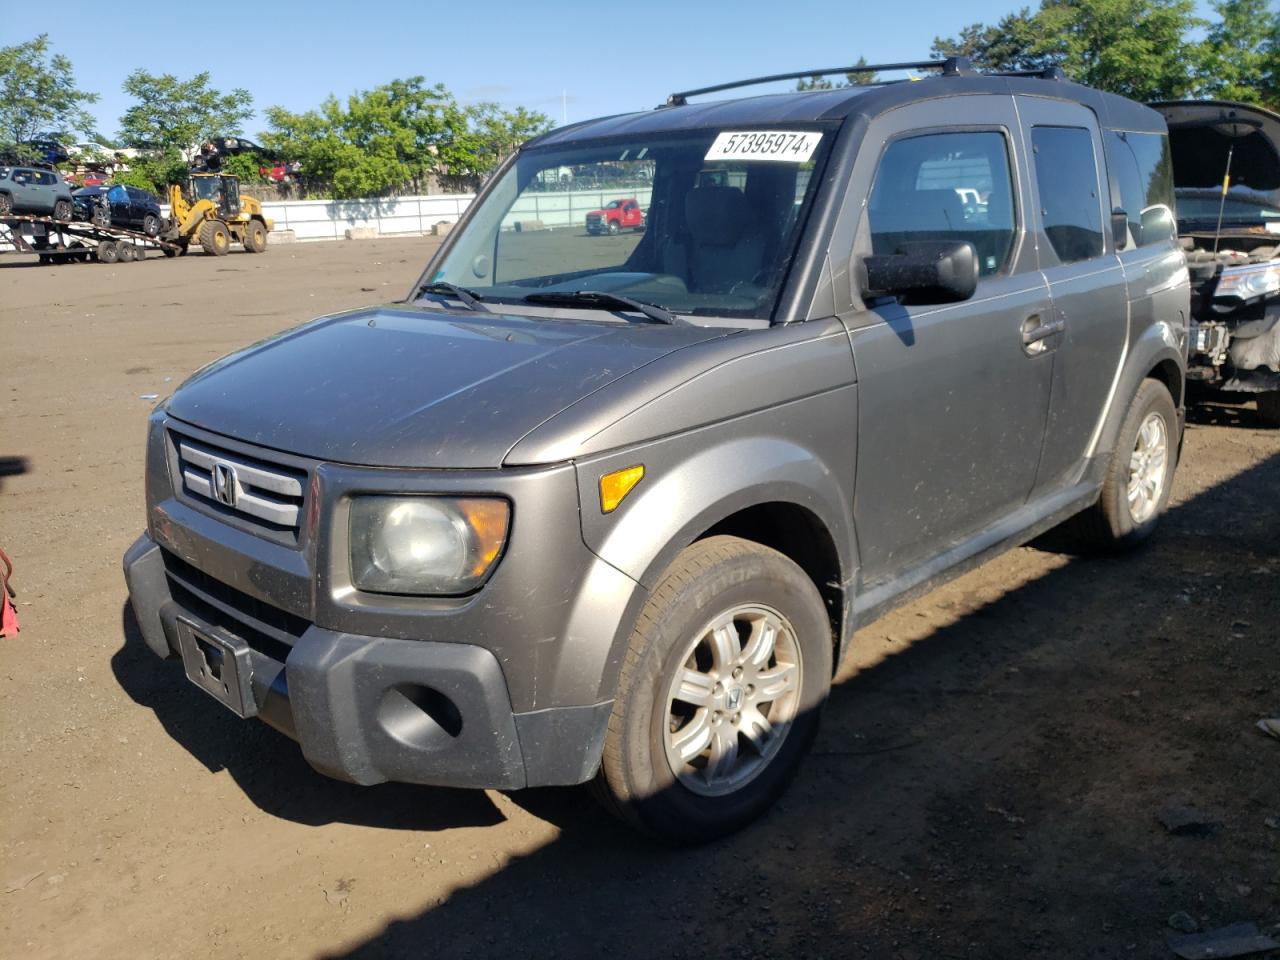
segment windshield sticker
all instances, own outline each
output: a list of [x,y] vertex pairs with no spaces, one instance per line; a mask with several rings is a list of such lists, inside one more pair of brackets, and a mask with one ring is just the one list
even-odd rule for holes
[[812,131],[778,131],[732,132],[727,131],[719,134],[704,157],[706,161],[739,159],[796,163],[808,162],[821,140],[823,133]]

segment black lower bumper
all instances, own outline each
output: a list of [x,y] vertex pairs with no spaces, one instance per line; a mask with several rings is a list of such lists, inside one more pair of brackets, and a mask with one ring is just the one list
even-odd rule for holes
[[[445,786],[510,789],[528,786],[578,783],[592,777],[598,762],[611,703],[514,714],[501,668],[493,653],[475,645],[359,636],[325,630],[311,625],[297,638],[282,661],[259,649],[248,650],[253,713],[299,743],[308,762],[323,774],[361,784],[395,781]],[[174,598],[161,549],[144,535],[125,553],[124,568],[132,606],[144,640],[154,653],[167,659],[179,653],[178,620],[212,632],[228,630]]]

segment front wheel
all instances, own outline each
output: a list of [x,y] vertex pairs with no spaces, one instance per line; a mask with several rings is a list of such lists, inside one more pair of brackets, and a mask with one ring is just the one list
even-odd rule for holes
[[11,196],[5,193],[0,193],[0,217],[9,216],[12,212],[12,200]]
[[740,829],[766,811],[785,789],[814,738],[832,674],[832,628],[818,589],[802,569],[779,552],[739,538],[717,536],[692,544],[677,557],[647,602],[630,640],[609,725],[595,790],[608,808],[633,826],[674,843],[701,843]]
[[228,253],[230,246],[230,234],[226,224],[218,220],[210,220],[203,224],[199,231],[199,240],[205,253],[217,256],[223,256]]
[[72,201],[61,199],[55,202],[53,210],[53,216],[56,221],[68,222],[73,219],[74,211]]
[[149,237],[154,238],[159,235],[161,228],[161,219],[154,214],[146,214],[143,219],[142,224],[143,232]]
[[609,235],[617,235],[620,231],[620,227],[617,221],[610,221],[607,228]]

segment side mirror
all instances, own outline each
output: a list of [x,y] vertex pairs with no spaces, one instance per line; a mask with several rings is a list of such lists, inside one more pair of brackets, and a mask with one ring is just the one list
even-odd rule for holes
[[1111,213],[1111,231],[1115,250],[1119,251],[1128,248],[1128,213],[1117,206]]
[[905,303],[917,305],[964,301],[973,296],[979,277],[978,256],[974,245],[967,241],[916,241],[902,243],[894,255],[874,255],[863,258],[864,283],[863,292],[871,296],[900,296]]

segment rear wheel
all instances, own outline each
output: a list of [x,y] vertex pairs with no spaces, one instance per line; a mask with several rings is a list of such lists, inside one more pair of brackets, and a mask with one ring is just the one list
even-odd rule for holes
[[697,542],[678,555],[644,608],[629,642],[595,787],[604,804],[619,817],[644,831],[678,843],[702,843],[743,827],[766,811],[786,787],[815,736],[832,673],[832,631],[824,605],[814,584],[796,564],[772,549],[737,538],[720,536]]
[[59,221],[68,222],[73,219],[74,209],[71,201],[64,199],[60,199],[55,202],[53,210],[53,215],[54,219]]
[[211,220],[202,225],[199,232],[199,241],[205,253],[217,256],[223,256],[228,253],[230,245],[230,233],[225,223],[217,220]]
[[1098,502],[1060,527],[1072,547],[1116,552],[1134,548],[1152,534],[1169,500],[1178,452],[1178,420],[1172,397],[1164,384],[1151,378],[1143,381],[1129,408],[1119,434]]
[[12,212],[12,199],[10,195],[4,193],[0,193],[0,217],[10,215]]
[[119,258],[119,248],[115,241],[107,240],[99,241],[96,251],[96,258],[100,263],[113,264],[117,262]]
[[243,236],[242,247],[246,252],[255,253],[263,253],[267,246],[267,232],[263,223],[256,220],[251,220],[246,224]]
[[1280,427],[1280,389],[1257,394],[1255,400],[1260,420],[1267,426]]
[[119,261],[125,263],[132,262],[138,259],[137,252],[137,248],[134,244],[127,242],[120,242],[118,245],[118,255]]
[[161,221],[159,217],[153,214],[148,214],[144,216],[142,223],[143,232],[148,236],[154,238],[160,233],[161,227]]

